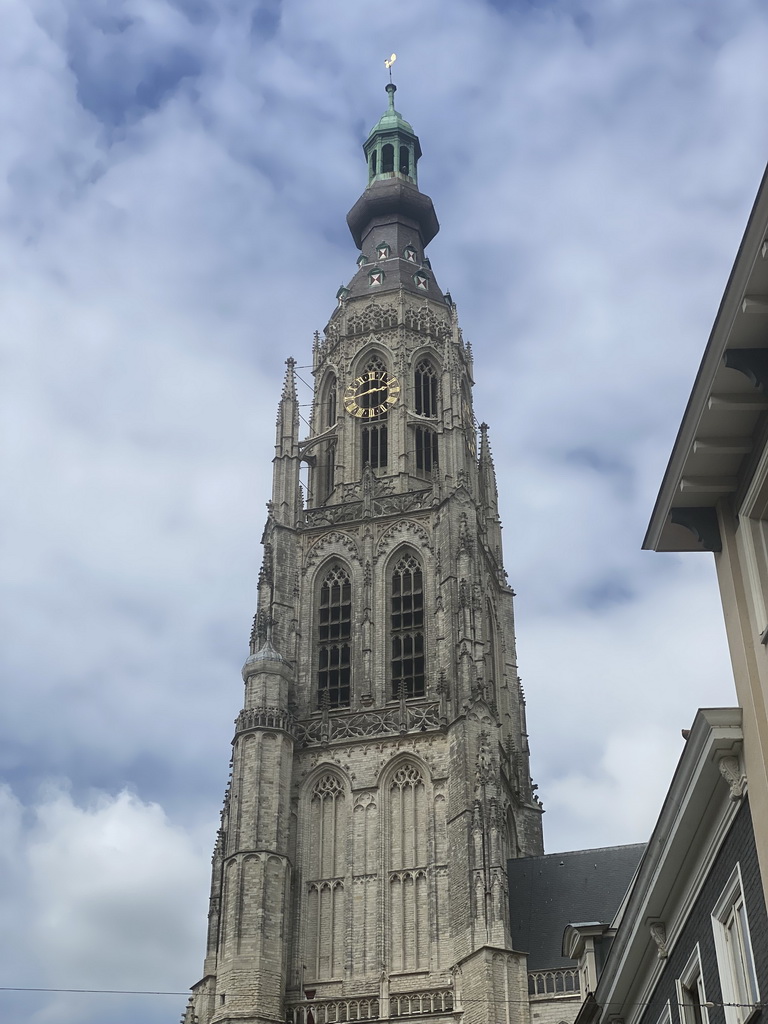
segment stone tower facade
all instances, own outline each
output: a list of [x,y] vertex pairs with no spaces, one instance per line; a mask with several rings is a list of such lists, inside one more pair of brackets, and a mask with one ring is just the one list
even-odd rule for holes
[[[458,324],[455,304],[438,286],[425,249],[439,228],[431,200],[418,189],[419,140],[394,106],[395,85],[388,84],[388,108],[364,143],[369,184],[347,218],[361,256],[313,353],[314,392],[308,437],[301,439],[293,359],[288,361],[278,414],[273,483],[250,655],[244,665],[245,701],[236,722],[231,775],[214,854],[206,960],[182,1020],[187,1024],[310,1024],[429,1016],[480,1024],[528,1020],[526,960],[511,948],[506,867],[508,858],[542,853],[541,808],[531,785],[523,698],[516,667],[512,595],[503,566],[495,474],[486,425],[476,428],[472,402],[472,354]],[[300,484],[302,462],[309,467],[305,497]]]

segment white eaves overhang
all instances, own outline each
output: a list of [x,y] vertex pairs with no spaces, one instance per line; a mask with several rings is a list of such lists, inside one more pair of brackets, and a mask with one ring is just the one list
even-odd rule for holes
[[768,405],[768,173],[766,169],[732,270],[707,345],[670,458],[642,548],[660,551],[720,550],[715,507],[723,496],[737,494],[743,487],[752,466],[764,448]]

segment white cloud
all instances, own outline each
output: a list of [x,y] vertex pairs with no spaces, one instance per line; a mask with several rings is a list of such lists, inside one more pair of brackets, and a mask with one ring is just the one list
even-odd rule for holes
[[[382,58],[396,49],[397,104],[422,137],[421,180],[444,227],[430,249],[437,280],[456,298],[466,335],[474,344],[477,416],[488,421],[499,476],[507,566],[516,591],[521,671],[528,695],[533,768],[544,800],[549,848],[641,840],[649,827],[697,705],[734,701],[710,557],[668,558],[638,551],[672,439],[760,177],[766,149],[761,80],[768,19],[759,0],[690,4],[644,2],[492,6],[471,0],[400,0],[376,7],[349,0],[317,10],[302,0],[272,8],[239,2],[12,0],[4,5],[0,35],[0,267],[4,357],[2,410],[7,489],[1,558],[12,592],[3,605],[3,770],[15,788],[2,805],[10,865],[0,922],[14,922],[17,949],[46,951],[23,975],[67,977],[77,956],[93,966],[93,981],[147,977],[139,948],[111,960],[112,920],[126,937],[139,934],[143,891],[157,894],[169,920],[202,929],[207,881],[194,870],[199,830],[208,830],[224,787],[231,723],[242,699],[239,672],[250,627],[283,359],[310,363],[311,335],[331,313],[336,287],[353,273],[355,254],[342,218],[365,183],[359,142],[384,107]],[[61,1024],[91,1005],[39,998],[29,1019]],[[174,962],[189,985],[199,972],[203,945],[190,941]],[[71,779],[72,790],[39,799],[37,785],[50,776]],[[79,921],[77,941],[63,949],[57,920]],[[179,860],[180,888],[164,891],[167,863]]]
[[[67,989],[112,989],[150,991],[183,990],[191,983],[185,972],[204,940],[206,909],[204,890],[210,873],[207,838],[172,824],[158,804],[146,804],[126,790],[113,797],[94,792],[85,805],[78,805],[64,788],[49,786],[28,810],[22,823],[21,806],[7,787],[1,792],[2,846],[0,852],[15,880],[4,896],[11,913],[2,924],[9,956],[4,977],[11,983]],[[61,993],[26,1019],[59,1024],[120,1020],[125,1011],[116,997]],[[135,1007],[144,1021],[164,1020],[173,997],[134,997],[123,1005]],[[29,994],[2,997],[14,1000],[15,1012],[28,1014],[40,997]]]

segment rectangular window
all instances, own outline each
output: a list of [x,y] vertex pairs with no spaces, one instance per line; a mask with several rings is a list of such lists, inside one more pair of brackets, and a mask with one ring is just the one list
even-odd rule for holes
[[326,447],[325,458],[324,500],[328,498],[334,489],[335,483],[335,443],[331,443]]
[[410,571],[397,572],[393,575],[392,586],[392,631],[408,630],[423,627],[423,591],[422,572],[417,568]]
[[432,418],[437,416],[438,381],[435,369],[429,361],[423,361],[417,366],[414,377],[414,409],[417,415]]
[[438,466],[438,440],[436,432],[427,428],[416,427],[415,432],[415,453],[417,470],[425,473],[429,473]]
[[424,615],[423,574],[415,558],[408,555],[401,559],[395,567],[392,577],[391,606],[391,654],[392,696],[396,699],[403,695],[407,698],[423,696],[425,692]]
[[351,637],[351,586],[347,573],[337,568],[329,573],[321,588],[318,623],[318,699],[321,704],[327,700],[329,707],[347,707],[350,701],[351,655],[350,643]]
[[676,983],[680,1012],[681,1024],[709,1024],[701,966],[700,952],[698,943]]
[[420,697],[424,695],[424,639],[422,633],[398,635],[392,637],[392,674],[393,696],[397,698],[403,691],[406,698]]
[[387,427],[386,423],[365,426],[362,431],[362,466],[370,465],[371,469],[385,468],[387,464]]
[[752,1013],[759,1002],[759,994],[748,921],[739,865],[737,864],[713,911],[712,923],[726,1019],[727,1024],[742,1024]]

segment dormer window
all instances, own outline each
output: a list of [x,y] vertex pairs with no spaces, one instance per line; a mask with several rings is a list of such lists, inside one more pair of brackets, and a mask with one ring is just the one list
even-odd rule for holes
[[428,279],[426,275],[422,273],[418,273],[412,276],[417,288],[427,291],[428,287]]
[[382,270],[372,270],[369,274],[369,284],[371,287],[380,286],[383,284],[384,276],[385,276]]
[[336,297],[338,302],[340,306],[349,294],[349,289],[344,286],[341,286],[336,293]]
[[380,243],[376,249],[377,259],[380,260],[388,259],[390,255],[390,246],[386,243]]
[[368,257],[362,253],[358,257],[356,263],[359,268],[363,267],[368,261]]
[[411,245],[407,245],[404,250],[403,253],[404,258],[409,261],[415,263],[417,259],[417,253],[415,247]]

